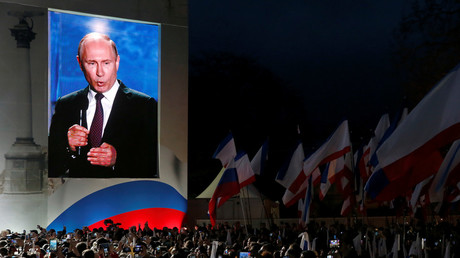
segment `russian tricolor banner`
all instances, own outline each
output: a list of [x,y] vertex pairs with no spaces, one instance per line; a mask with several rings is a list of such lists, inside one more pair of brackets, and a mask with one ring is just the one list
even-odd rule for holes
[[[83,180],[75,179],[66,181],[66,187],[61,187],[49,200],[49,205],[56,205],[56,207],[67,207],[54,218],[50,218],[52,222],[48,226],[49,229],[59,229],[65,226],[68,230],[72,230],[86,226],[93,228],[105,227],[104,220],[110,219],[115,223],[121,223],[121,227],[126,228],[135,225],[148,223],[150,226],[159,228],[168,227],[180,227],[187,210],[187,201],[179,192],[169,185],[162,182],[150,180],[138,180],[118,183],[105,187],[104,180]],[[71,199],[75,199],[74,203],[64,203]],[[78,196],[86,191],[89,191],[81,198]]]
[[214,226],[216,222],[216,209],[223,205],[224,202],[233,196],[240,192],[240,187],[238,179],[237,169],[236,168],[233,160],[231,160],[224,172],[216,188],[210,201],[208,206],[208,210],[212,226]]

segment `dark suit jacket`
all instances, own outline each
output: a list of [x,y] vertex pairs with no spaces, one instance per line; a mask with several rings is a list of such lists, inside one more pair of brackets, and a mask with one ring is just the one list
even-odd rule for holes
[[49,177],[62,177],[60,176],[99,178],[113,177],[130,178],[149,178],[158,176],[157,157],[158,149],[157,142],[157,102],[152,98],[144,94],[128,88],[119,80],[120,85],[113,104],[112,108],[103,136],[102,141],[114,146],[117,152],[116,165],[112,168],[91,165],[87,160],[88,146],[81,147],[80,154],[70,151],[68,144],[67,131],[73,124],[79,124],[81,112],[83,116],[83,126],[87,128],[86,111],[88,104],[87,94],[89,90],[89,86],[83,89],[59,98],[55,107],[55,112],[52,118],[49,137]]

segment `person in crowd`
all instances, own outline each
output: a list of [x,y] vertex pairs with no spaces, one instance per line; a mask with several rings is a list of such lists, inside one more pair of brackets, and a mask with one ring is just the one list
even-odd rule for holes
[[[373,257],[386,256],[367,248],[365,243],[379,240],[381,236],[375,234],[376,227],[357,223],[352,226],[336,223],[332,225],[320,224],[313,220],[305,227],[290,226],[284,228],[284,238],[280,232],[280,227],[267,228],[267,233],[262,232],[266,230],[244,230],[236,234],[238,227],[227,224],[222,224],[217,227],[198,226],[193,228],[185,227],[181,230],[164,228],[160,229],[155,228],[147,229],[148,225],[144,224],[145,228],[137,227],[132,227],[126,230],[118,226],[96,229],[96,237],[89,228],[73,230],[74,233],[57,234],[58,244],[57,250],[51,250],[49,242],[57,231],[44,229],[34,238],[30,237],[35,233],[15,233],[7,230],[0,239],[0,257],[7,257],[65,257],[115,258],[126,257],[130,258],[167,257],[211,257],[234,258],[244,254],[250,257],[325,257],[329,255],[333,257],[369,257],[372,253]],[[451,255],[458,257],[460,238],[458,231],[458,226],[445,222],[403,226],[396,224],[386,227],[377,228],[378,232],[384,234],[387,239],[393,239],[382,243],[388,245],[387,250],[391,249],[396,234],[405,234],[411,242],[417,241],[417,235],[424,240],[424,248],[429,257],[440,257],[449,242]],[[329,231],[329,235],[338,239],[341,246],[318,248],[318,245],[313,245],[314,250],[300,250],[300,239],[296,238],[291,239],[285,236],[297,235],[307,229],[311,239],[318,240],[324,230]],[[222,234],[228,230],[232,230],[232,244],[228,244],[228,239],[218,240]],[[362,249],[360,253],[356,250],[356,244],[360,244]],[[397,256],[404,255],[401,249]],[[82,237],[75,237],[85,231]],[[213,242],[218,244],[213,250]],[[273,236],[266,239],[265,234]],[[362,239],[356,239],[360,234]],[[391,256],[390,251],[386,255]]]

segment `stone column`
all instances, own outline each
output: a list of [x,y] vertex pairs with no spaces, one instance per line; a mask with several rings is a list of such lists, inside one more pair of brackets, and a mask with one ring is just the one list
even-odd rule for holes
[[44,156],[39,145],[35,144],[33,139],[32,122],[32,108],[30,56],[30,42],[35,38],[35,34],[27,22],[26,19],[31,17],[30,13],[25,12],[13,14],[19,18],[19,23],[12,28],[10,28],[11,34],[15,39],[17,43],[18,53],[18,60],[23,63],[22,71],[18,71],[17,76],[23,76],[23,81],[22,85],[17,85],[20,89],[17,98],[17,137],[9,152],[5,154],[6,166],[4,173],[3,194],[24,194],[41,193],[43,189]]

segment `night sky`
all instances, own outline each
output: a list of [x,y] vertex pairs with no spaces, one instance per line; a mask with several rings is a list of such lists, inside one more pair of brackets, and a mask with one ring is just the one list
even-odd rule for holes
[[[394,0],[388,1],[281,1],[277,0],[231,1],[191,0],[189,4],[190,65],[189,154],[189,194],[192,198],[201,193],[220,171],[220,163],[211,158],[219,142],[231,131],[234,135],[237,149],[244,149],[251,159],[266,137],[272,141],[269,154],[270,164],[269,179],[259,180],[259,184],[270,185],[270,198],[281,199],[284,190],[273,182],[277,171],[286,158],[297,137],[297,126],[299,124],[306,152],[313,151],[323,143],[345,117],[349,121],[353,143],[367,142],[381,115],[388,112],[391,118],[400,109],[405,95],[393,64],[393,32],[410,6],[407,1]],[[246,86],[257,80],[250,77],[267,78],[251,71],[244,76],[231,75],[219,81],[223,69],[214,71],[212,63],[206,59],[223,53],[237,59],[236,66],[245,69],[245,58],[257,64],[258,69],[269,72],[275,79],[263,83],[268,86]],[[273,87],[270,81],[277,81]],[[220,56],[217,60],[225,59]]]

